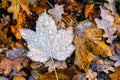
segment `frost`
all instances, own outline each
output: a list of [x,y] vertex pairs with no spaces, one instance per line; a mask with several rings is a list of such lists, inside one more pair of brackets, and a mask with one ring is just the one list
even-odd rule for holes
[[49,8],[48,13],[52,15],[56,22],[58,22],[62,20],[62,14],[64,13],[64,9],[63,6],[65,5],[61,5],[55,4],[55,8],[50,9]]
[[26,41],[28,45],[29,50],[30,50],[27,55],[29,57],[33,60],[36,61],[41,62],[45,62],[51,58],[52,56],[54,59],[61,60],[59,61],[64,60],[67,58],[67,57],[71,55],[75,48],[75,46],[71,44],[74,36],[73,33],[73,31],[71,27],[68,27],[67,30],[62,29],[58,30],[57,30],[54,20],[45,12],[41,14],[38,19],[36,23],[36,30],[35,32],[29,29],[21,29],[20,32],[22,36]]
[[109,43],[112,43],[113,39],[117,36],[112,35],[115,33],[116,29],[116,27],[112,27],[114,21],[114,17],[113,16],[109,14],[109,10],[107,10],[104,8],[100,7],[101,11],[101,14],[100,14],[102,18],[102,20],[101,20],[97,18],[95,20],[96,23],[98,28],[100,28],[104,30],[105,32],[106,33],[102,36],[109,39],[106,41]]

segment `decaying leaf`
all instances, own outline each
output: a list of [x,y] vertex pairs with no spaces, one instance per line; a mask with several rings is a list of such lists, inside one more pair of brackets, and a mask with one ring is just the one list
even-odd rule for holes
[[0,72],[3,73],[5,74],[3,75],[7,75],[5,76],[9,75],[9,73],[13,70],[16,72],[18,72],[24,67],[28,64],[28,60],[24,58],[17,58],[14,60],[13,61],[6,58],[4,58],[0,63]]
[[[91,27],[86,27],[85,25],[85,28],[83,28],[81,27],[80,29],[76,29],[78,30],[77,34],[79,35],[75,37],[74,42],[76,47],[75,56],[75,64],[79,66],[79,68],[85,70],[86,72],[89,68],[89,66],[91,62],[93,59],[91,53],[95,54],[96,55],[100,55],[104,57],[107,57],[112,56],[112,53],[109,46],[102,40],[103,30],[97,28]],[[83,26],[84,27],[84,24]]]
[[51,16],[52,14],[52,16],[54,19],[56,23],[61,21],[62,19],[62,14],[64,13],[64,9],[63,6],[65,5],[61,5],[55,4],[55,8],[49,9],[48,12]]
[[3,13],[2,17],[3,17],[1,20],[1,25],[3,26],[7,25],[10,21],[10,19],[9,15],[5,16]]
[[[74,77],[73,76],[78,74],[78,73],[75,66],[72,67],[67,69],[59,70],[57,70],[58,80],[70,80]],[[43,75],[40,76],[38,80],[55,80],[56,79],[54,71],[52,72],[48,72]]]
[[[100,28],[104,30],[105,31],[105,35],[104,33],[103,37],[108,38],[107,41],[108,43],[112,44],[113,39],[117,36],[114,36],[115,30],[116,32],[116,27],[112,27],[114,21],[114,17],[113,16],[109,14],[109,10],[106,9],[102,7],[100,7],[101,12],[100,16],[101,14],[102,19],[103,20],[101,20],[97,18],[95,20],[96,23],[98,28]],[[106,16],[107,16],[107,17],[106,18]]]
[[13,48],[14,46],[14,44],[12,40],[12,37],[7,37],[8,29],[7,28],[3,30],[2,31],[2,26],[0,24],[0,44],[4,44],[5,46],[3,47]]
[[115,67],[115,72],[111,74],[110,75],[111,80],[120,80],[120,67],[116,68]]
[[54,20],[45,12],[41,14],[38,19],[36,26],[36,32],[33,31],[29,29],[21,29],[20,32],[23,38],[27,41],[28,47],[30,50],[27,55],[29,57],[33,60],[36,61],[41,62],[45,62],[51,58],[52,56],[55,59],[60,60],[64,60],[69,56],[71,55],[75,48],[75,46],[71,44],[74,36],[73,33],[72,27],[68,27],[67,30],[62,29],[58,30],[57,30]]
[[26,12],[29,16],[30,12],[29,7],[29,0],[7,0],[10,1],[12,3],[10,7],[7,9],[9,13],[13,13],[13,19],[17,19],[18,18],[18,14],[21,9],[21,8],[26,11]]

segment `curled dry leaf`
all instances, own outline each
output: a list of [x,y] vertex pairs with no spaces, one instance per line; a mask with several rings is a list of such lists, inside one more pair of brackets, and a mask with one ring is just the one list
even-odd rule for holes
[[10,7],[7,9],[9,13],[13,13],[13,19],[17,19],[18,18],[18,14],[21,8],[26,11],[26,12],[29,16],[30,12],[29,7],[29,0],[7,0],[10,1],[12,3]]
[[[73,66],[70,68],[60,70],[56,70],[58,76],[58,80],[70,80],[74,77],[73,76],[78,74],[78,73],[75,66]],[[56,79],[54,71],[52,72],[48,72],[43,75],[40,76],[38,80],[55,80]]]

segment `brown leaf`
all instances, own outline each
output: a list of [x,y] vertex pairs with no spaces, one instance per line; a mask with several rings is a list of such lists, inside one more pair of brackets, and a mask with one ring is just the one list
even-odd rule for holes
[[112,53],[109,46],[106,45],[104,41],[102,41],[102,37],[103,31],[97,28],[96,28],[90,27],[92,28],[88,28],[84,30],[83,35],[77,36],[75,37],[74,42],[76,46],[75,57],[75,64],[78,65],[79,68],[85,70],[86,72],[89,68],[91,61],[94,60],[91,54],[92,53],[96,55],[100,55],[104,57],[112,56]]
[[[69,80],[73,78],[73,76],[77,74],[78,73],[75,66],[72,67],[67,69],[59,70],[57,70],[58,79],[61,80]],[[55,80],[56,79],[54,71],[52,72],[48,72],[43,75],[40,76],[38,80]]]
[[93,3],[94,4],[89,4],[85,5],[85,17],[87,18],[88,17],[90,21],[94,21],[94,18],[99,17],[99,12],[100,14],[99,7],[97,6]]
[[30,10],[38,15],[42,13],[47,7],[47,0],[41,0],[36,4],[38,5],[34,4],[33,6],[30,6]]
[[13,69],[15,72],[19,72],[23,67],[27,67],[28,61],[26,58],[17,58],[14,60],[10,60],[6,58],[5,58],[1,61],[0,66],[0,72],[3,73],[5,74],[3,75],[7,75],[5,76],[9,75],[9,74]]
[[66,10],[64,11],[72,12],[76,12],[80,13],[82,9],[82,4],[78,1],[80,0],[57,0],[57,2],[62,3],[66,4],[65,5],[64,9]]
[[109,75],[111,79],[112,80],[120,80],[120,67],[116,68],[115,67],[115,72]]

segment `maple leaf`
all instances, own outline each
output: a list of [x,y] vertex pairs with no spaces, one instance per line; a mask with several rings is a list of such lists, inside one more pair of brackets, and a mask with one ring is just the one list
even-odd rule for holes
[[106,8],[100,7],[101,12],[100,16],[101,14],[102,19],[103,20],[101,20],[97,18],[95,18],[95,21],[97,25],[97,27],[103,29],[105,32],[106,33],[102,36],[106,38],[107,37],[108,38],[107,42],[112,44],[113,39],[117,37],[113,35],[115,33],[116,29],[116,27],[112,27],[114,21],[114,17],[113,16],[109,14],[109,10],[104,9]]
[[54,21],[58,22],[62,20],[62,14],[64,13],[64,9],[63,6],[65,5],[61,5],[55,4],[55,8],[50,9],[49,8],[48,13],[52,15],[52,17],[56,20]]
[[54,20],[45,12],[40,15],[36,24],[36,32],[33,31],[28,29],[21,29],[20,32],[22,36],[26,41],[28,45],[29,50],[30,50],[27,55],[29,57],[33,60],[35,61],[42,62],[46,62],[49,58],[53,57],[55,59],[60,60],[64,60],[69,56],[71,55],[75,48],[74,45],[71,44],[74,36],[73,33],[73,31],[71,27],[68,27],[67,30],[62,29],[58,30],[57,30]]
[[21,8],[26,11],[26,12],[29,16],[30,12],[29,7],[29,1],[27,0],[7,0],[10,1],[12,3],[10,7],[6,10],[8,10],[8,12],[13,13],[13,19],[17,19],[19,11],[20,11],[20,7]]

